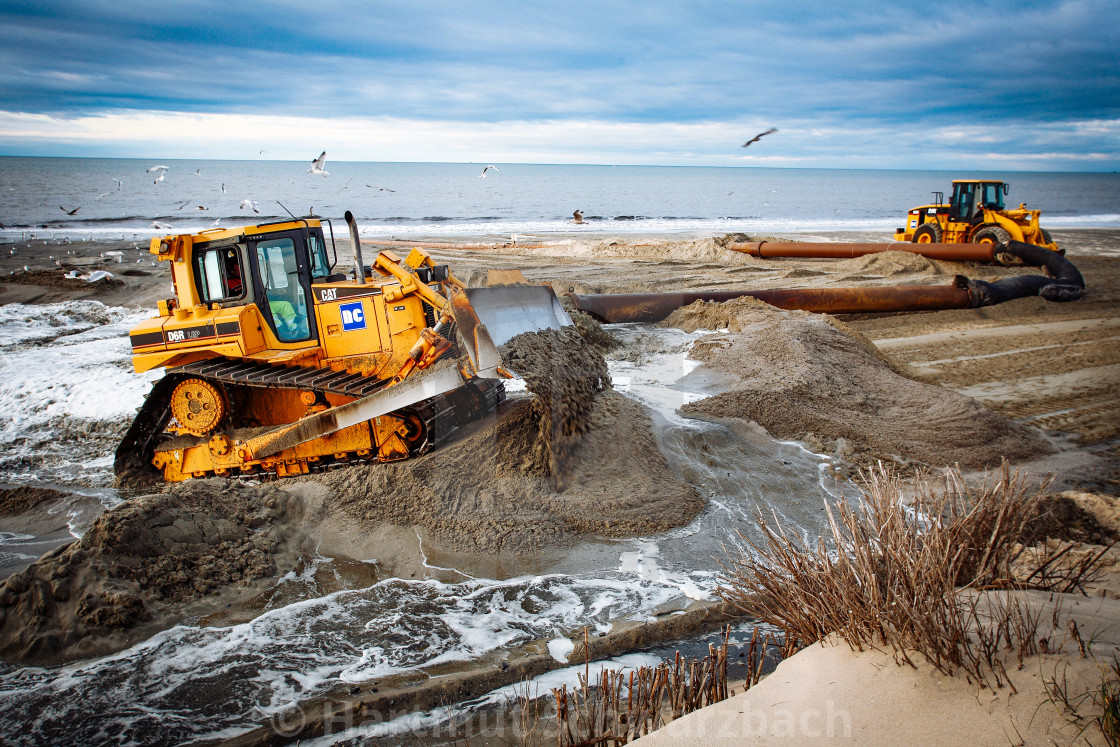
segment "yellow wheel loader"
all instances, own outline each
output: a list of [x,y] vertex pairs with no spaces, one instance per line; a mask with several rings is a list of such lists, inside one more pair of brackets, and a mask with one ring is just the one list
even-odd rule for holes
[[[281,476],[303,474],[354,461],[388,462],[422,454],[445,441],[457,427],[492,411],[505,396],[501,378],[509,378],[496,347],[522,332],[571,325],[550,286],[528,284],[468,289],[424,251],[414,248],[403,260],[388,250],[379,252],[369,267],[363,264],[356,223],[346,212],[356,270],[351,278],[333,271],[337,258],[331,221],[312,218],[154,238],[149,251],[171,265],[175,297],[159,302],[159,314],[130,330],[134,370],[164,369],[116,451],[115,472],[122,483],[154,468],[169,482],[197,477],[269,473]],[[330,257],[323,225],[330,229]]]
[[943,192],[934,192],[935,203],[912,208],[908,213],[906,226],[895,230],[894,240],[918,243],[979,243],[998,244],[1013,240],[1045,247],[1055,251],[1061,251],[1048,232],[1039,226],[1040,210],[1028,210],[1023,203],[1016,209],[1006,209],[1004,199],[1010,189],[1006,183],[996,180],[954,180],[952,198],[945,204]]

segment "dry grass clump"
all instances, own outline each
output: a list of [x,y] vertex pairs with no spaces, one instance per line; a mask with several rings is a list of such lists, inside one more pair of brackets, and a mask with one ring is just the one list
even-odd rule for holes
[[[645,666],[629,671],[603,669],[592,682],[589,670],[579,676],[579,684],[569,692],[567,685],[552,691],[554,709],[549,714],[542,700],[533,698],[527,687],[516,696],[519,710],[517,743],[525,747],[554,743],[559,747],[576,747],[605,744],[625,744],[649,733],[682,716],[725,699],[734,693],[728,682],[728,654],[730,631],[728,626],[720,646],[709,645],[708,655],[700,659],[684,657],[680,653],[656,666]],[[743,686],[744,692],[760,680],[768,655],[789,655],[785,642],[755,629],[743,655],[748,674]]]
[[[843,501],[828,510],[831,530],[814,548],[788,536],[780,526],[760,515],[756,518],[765,538],[762,547],[746,539],[749,548],[729,563],[718,594],[747,614],[785,630],[787,638],[807,644],[835,633],[854,648],[888,646],[898,659],[912,665],[908,652],[916,652],[946,675],[959,667],[980,684],[1000,687],[1007,681],[1000,651],[1012,651],[1020,658],[1048,650],[1052,637],[1038,636],[1039,615],[1010,590],[1021,588],[1076,589],[1094,569],[1094,563],[1062,564],[1045,552],[1024,579],[1011,571],[1029,541],[1046,487],[1032,488],[1005,464],[997,479],[977,489],[968,488],[957,471],[948,471],[939,486],[923,476],[910,499],[899,475],[881,467],[865,476],[862,494],[855,506]],[[1001,594],[977,594],[992,589],[1009,590]]]

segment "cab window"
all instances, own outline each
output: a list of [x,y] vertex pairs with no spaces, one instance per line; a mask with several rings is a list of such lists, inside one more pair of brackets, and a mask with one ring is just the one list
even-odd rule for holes
[[244,275],[240,255],[235,246],[207,250],[196,253],[194,258],[196,278],[200,299],[206,304],[222,302],[242,298],[245,290],[243,281]]
[[1003,210],[1004,208],[1002,189],[1002,183],[989,183],[983,185],[983,191],[981,204],[990,209],[999,210]]
[[282,342],[293,342],[309,339],[310,333],[307,300],[299,281],[299,272],[294,242],[289,237],[257,243],[256,248],[256,257],[264,287],[268,311],[272,318],[277,336]]
[[320,236],[311,232],[308,236],[308,249],[310,257],[311,274],[313,278],[326,278],[330,273],[330,269],[327,257],[324,243]]

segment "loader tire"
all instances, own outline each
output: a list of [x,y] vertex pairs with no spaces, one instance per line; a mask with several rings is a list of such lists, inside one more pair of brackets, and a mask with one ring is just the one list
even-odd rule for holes
[[1003,228],[996,226],[986,226],[976,231],[972,238],[972,243],[997,244],[1003,244],[1011,239],[1010,234]]
[[924,244],[941,243],[942,234],[940,228],[937,224],[927,223],[918,227],[915,231],[912,237],[912,243]]

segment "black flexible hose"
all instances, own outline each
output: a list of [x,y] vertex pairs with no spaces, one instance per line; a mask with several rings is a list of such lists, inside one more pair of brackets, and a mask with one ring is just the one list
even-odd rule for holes
[[1084,281],[1078,269],[1064,256],[1047,248],[1013,240],[999,246],[995,255],[1004,254],[1019,258],[1024,264],[1044,268],[1050,277],[1035,275],[1024,275],[1006,278],[993,282],[971,279],[968,286],[974,307],[988,306],[1023,297],[1040,296],[1049,301],[1064,302],[1076,300],[1082,296],[1084,291]]

